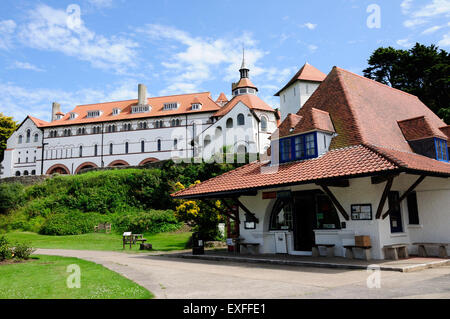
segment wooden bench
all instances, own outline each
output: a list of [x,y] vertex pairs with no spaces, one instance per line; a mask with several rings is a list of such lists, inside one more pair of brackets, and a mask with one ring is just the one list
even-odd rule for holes
[[111,224],[109,223],[101,223],[96,226],[94,226],[94,232],[96,232],[100,230],[105,230],[106,234],[107,233],[111,232]]
[[322,247],[326,247],[327,251],[326,257],[334,257],[334,249],[335,245],[333,244],[316,244],[312,246],[312,255],[313,257],[317,257],[321,256],[319,248]]
[[413,243],[413,245],[417,245],[418,247],[418,255],[421,257],[428,257],[428,255],[425,247],[428,246],[437,246],[439,249],[439,257],[444,258],[448,258],[447,250],[447,246],[449,246],[450,244],[446,243]]
[[132,244],[136,244],[138,242],[144,243],[148,240],[142,237],[144,236],[141,234],[133,234],[130,232],[124,232],[123,235],[123,249],[125,249],[126,244],[129,244],[130,248],[132,247]]
[[385,251],[385,259],[387,259],[398,260],[400,256],[400,258],[409,258],[409,256],[407,248],[408,244],[395,244],[391,245],[386,245],[383,247]]
[[240,246],[244,246],[248,251],[248,246],[257,248],[260,244],[258,243],[253,243],[241,241],[244,239],[240,238],[237,238],[233,240],[235,243],[235,247],[238,248],[234,250],[235,254],[238,254],[236,253],[240,252]]
[[370,246],[365,246],[347,245],[342,246],[346,249],[345,252],[345,257],[347,258],[354,259],[354,249],[362,249],[364,253],[363,255],[365,260],[369,260],[371,259],[371,255],[370,252],[372,247]]

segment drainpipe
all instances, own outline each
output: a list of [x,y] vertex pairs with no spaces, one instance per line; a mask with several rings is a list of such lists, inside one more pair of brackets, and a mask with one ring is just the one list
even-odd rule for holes
[[44,159],[44,149],[45,145],[48,145],[48,143],[44,143],[45,136],[44,131],[43,129],[42,131],[42,144],[41,161],[41,175],[43,175]]
[[103,157],[104,151],[104,123],[102,123],[101,128],[101,166],[103,169],[104,165]]

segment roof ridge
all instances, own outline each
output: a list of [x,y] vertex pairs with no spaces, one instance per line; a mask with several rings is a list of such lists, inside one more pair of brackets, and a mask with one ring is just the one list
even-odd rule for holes
[[425,115],[420,115],[422,116],[418,116],[410,118],[409,118],[402,120],[397,120],[398,123],[409,121],[414,120],[421,118],[427,118],[427,116]]
[[335,68],[345,72],[356,76],[363,79],[376,83],[377,85],[392,89],[407,95],[412,97],[419,98],[417,96],[399,89],[395,88],[390,86],[374,80],[360,75],[356,73],[350,71],[337,66],[334,66]]

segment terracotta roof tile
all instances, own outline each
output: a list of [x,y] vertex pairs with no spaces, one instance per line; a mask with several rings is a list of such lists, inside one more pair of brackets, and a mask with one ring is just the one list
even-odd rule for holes
[[321,157],[303,161],[288,163],[270,167],[268,163],[254,162],[213,178],[187,189],[178,192],[172,195],[178,197],[192,196],[259,188],[266,188],[275,187],[288,184],[305,183],[337,177],[344,177],[355,176],[385,171],[398,170],[398,166],[365,146],[359,145],[330,151]]
[[48,124],[48,122],[44,121],[34,117],[30,116],[27,117],[29,118],[34,122],[37,127],[42,127]]
[[[121,101],[82,105],[77,106],[60,120],[53,121],[43,125],[49,127],[56,126],[103,122],[121,120],[129,120],[143,118],[178,115],[187,113],[206,112],[215,112],[221,108],[212,100],[209,92],[197,93],[158,97],[151,97],[147,99],[149,105],[152,107],[150,112],[131,114],[132,106],[137,105],[138,99]],[[177,110],[163,110],[164,103],[171,103],[176,102],[181,103]],[[103,112],[98,118],[87,118],[87,111],[99,110]],[[191,105],[196,98],[202,105],[201,110],[192,110]],[[68,119],[71,112],[79,114],[75,119]],[[118,108],[122,111],[117,115],[112,114],[114,108]]]
[[410,141],[432,137],[438,137],[446,139],[448,137],[442,133],[438,128],[432,126],[429,122],[425,116],[415,117],[415,118],[398,121],[398,124],[406,140]]
[[266,111],[274,112],[276,111],[257,96],[252,94],[244,94],[242,95],[234,96],[227,104],[214,114],[214,116],[223,116],[229,112],[239,102],[241,102],[251,109],[261,110]]
[[282,91],[293,83],[298,80],[309,81],[319,82],[323,81],[326,77],[327,75],[311,65],[307,63],[305,63],[301,69],[296,73],[286,85],[275,94],[275,96],[279,96],[280,92]]
[[293,131],[297,125],[302,119],[302,116],[297,115],[295,114],[289,113],[286,117],[284,121],[279,125],[277,129],[272,135],[272,139],[277,137],[282,137],[286,136],[291,135]]
[[216,101],[216,103],[221,102],[228,102],[228,98],[226,96],[222,91]]
[[450,125],[446,125],[448,126],[444,126],[439,128],[441,132],[442,132],[446,135],[449,140],[450,138]]
[[245,87],[253,88],[257,90],[258,90],[256,86],[253,84],[249,78],[241,78],[237,84],[233,87],[233,90],[239,88],[247,88]]

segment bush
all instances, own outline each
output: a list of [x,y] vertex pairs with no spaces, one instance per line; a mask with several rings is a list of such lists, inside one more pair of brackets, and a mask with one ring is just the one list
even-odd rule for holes
[[9,211],[17,207],[23,200],[24,190],[24,186],[19,183],[0,183],[0,214],[5,214]]
[[57,213],[49,216],[42,226],[39,232],[40,234],[49,235],[76,235],[93,232],[94,226],[101,222],[105,222],[105,220],[100,214],[96,213],[83,213],[79,211],[70,211],[72,212],[61,213]]
[[25,260],[29,259],[29,257],[34,251],[35,250],[28,245],[29,244],[23,243],[17,243],[13,249],[12,250],[14,257],[15,258],[23,260]]
[[172,210],[151,210],[147,212],[131,213],[125,215],[119,216],[116,220],[114,224],[115,229],[120,232],[130,231],[134,233],[145,233],[143,232],[154,233],[174,231],[180,228],[182,224],[176,219],[175,214]]
[[12,252],[8,241],[5,236],[1,236],[0,239],[0,261],[13,258],[12,257]]

